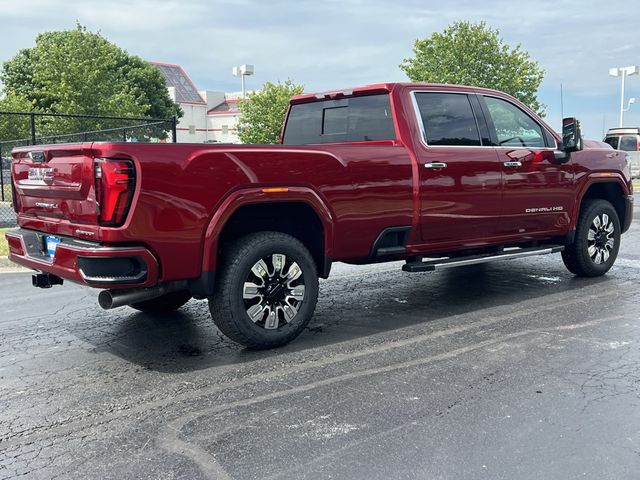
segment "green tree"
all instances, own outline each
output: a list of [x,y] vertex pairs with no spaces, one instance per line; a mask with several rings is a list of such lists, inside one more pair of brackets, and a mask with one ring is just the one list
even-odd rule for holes
[[[30,120],[27,116],[0,115],[0,141],[5,140],[28,140],[30,137]],[[32,103],[22,97],[18,96],[13,93],[9,93],[0,100],[0,111],[21,112],[32,111],[33,107]],[[8,145],[4,147],[0,144],[0,151],[4,154],[21,143],[14,145]]]
[[260,144],[275,144],[279,142],[280,135],[289,102],[292,96],[302,93],[305,88],[301,85],[294,84],[292,80],[288,80],[283,83],[279,82],[275,84],[270,82],[265,83],[260,91],[249,94],[247,98],[239,102],[239,107],[241,114],[239,122],[239,131],[238,136],[243,143]]
[[485,22],[473,23],[466,21],[459,21],[450,25],[441,33],[433,33],[430,37],[416,40],[413,47],[414,57],[404,59],[400,67],[412,81],[419,82],[471,85],[501,90],[517,98],[540,114],[544,114],[544,106],[540,104],[537,98],[537,91],[544,76],[544,71],[518,44],[514,49],[505,44],[498,31],[487,27]]
[[[79,25],[74,30],[45,32],[37,36],[35,46],[18,52],[13,58],[5,62],[0,73],[0,80],[3,85],[3,97],[0,101],[0,110],[15,110],[16,105],[36,112],[165,118],[182,115],[180,107],[171,100],[167,92],[165,79],[158,69],[106,40],[100,33],[94,33]],[[127,126],[120,121],[94,121],[56,118],[38,119],[38,134],[45,134],[82,131]],[[22,132],[2,132],[14,139]]]

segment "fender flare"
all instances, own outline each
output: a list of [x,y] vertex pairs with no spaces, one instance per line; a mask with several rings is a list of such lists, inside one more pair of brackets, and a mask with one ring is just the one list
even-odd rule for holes
[[575,230],[580,210],[580,206],[588,189],[592,186],[599,183],[615,183],[619,185],[624,195],[626,196],[631,194],[627,183],[622,175],[616,172],[600,172],[598,173],[593,173],[588,176],[580,189],[575,201],[574,208],[574,213],[572,221],[572,228]]
[[218,245],[219,237],[227,222],[236,211],[243,206],[263,203],[286,202],[299,202],[307,204],[316,214],[322,223],[324,234],[323,242],[324,248],[324,257],[329,259],[333,258],[334,224],[334,216],[328,206],[315,191],[307,187],[295,187],[280,186],[276,187],[253,187],[234,191],[225,197],[213,214],[204,233],[202,264],[202,272],[212,272],[216,271]]

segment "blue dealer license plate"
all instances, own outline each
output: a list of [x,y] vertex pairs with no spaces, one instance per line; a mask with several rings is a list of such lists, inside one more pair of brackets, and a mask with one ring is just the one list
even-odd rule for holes
[[45,243],[45,252],[53,258],[55,255],[56,249],[59,243],[60,243],[60,239],[59,238],[54,236],[47,235],[44,237]]

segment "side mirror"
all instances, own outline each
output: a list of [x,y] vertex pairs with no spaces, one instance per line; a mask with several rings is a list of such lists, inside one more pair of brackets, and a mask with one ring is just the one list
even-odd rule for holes
[[582,150],[583,144],[581,130],[579,121],[575,118],[569,117],[563,119],[562,140],[558,145],[558,149],[554,153],[555,160],[559,163],[565,163],[569,161],[571,152]]
[[568,153],[576,151],[582,150],[583,146],[581,130],[579,121],[575,118],[569,117],[563,119],[562,137],[562,149]]

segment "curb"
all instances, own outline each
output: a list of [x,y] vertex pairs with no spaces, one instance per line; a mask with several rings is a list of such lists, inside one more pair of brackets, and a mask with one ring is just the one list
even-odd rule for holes
[[25,268],[14,263],[9,260],[7,256],[0,256],[0,273],[11,272],[27,272],[31,270],[26,268]]

